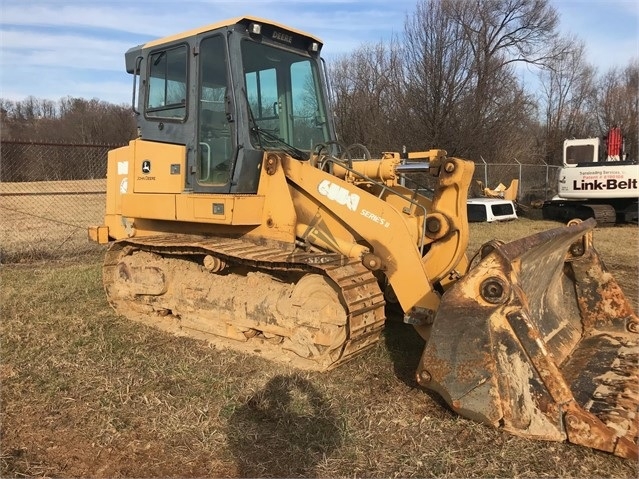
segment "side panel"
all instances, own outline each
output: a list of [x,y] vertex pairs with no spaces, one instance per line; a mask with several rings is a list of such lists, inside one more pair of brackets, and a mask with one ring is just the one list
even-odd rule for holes
[[133,159],[134,145],[135,141],[131,141],[128,146],[123,147],[112,150],[108,153],[107,174],[106,209],[104,223],[106,227],[108,238],[122,238],[128,236],[126,223],[122,216],[122,195],[129,191],[129,175],[133,170]]
[[132,155],[133,148],[130,142],[129,146],[119,148],[109,151],[108,155],[107,172],[106,212],[106,214],[119,214],[121,211],[121,192],[128,192],[128,177]]
[[238,197],[227,195],[199,195],[179,195],[175,197],[177,219],[181,221],[211,223],[233,225],[261,225],[265,200],[264,196],[242,196]]
[[596,166],[565,168],[561,170],[558,195],[563,198],[588,199],[633,198],[639,197],[639,164],[628,164],[616,165],[612,162],[607,164],[600,163]]
[[169,194],[153,194],[135,193],[133,194],[124,194],[121,199],[122,205],[121,211],[123,216],[130,218],[142,218],[151,219],[176,220],[175,203],[175,195]]
[[[260,172],[259,189],[256,195],[205,194],[186,191],[172,192],[178,190],[177,182],[170,173],[170,167],[174,164],[171,158],[178,158],[184,148],[174,145],[154,144],[135,139],[129,146],[109,152],[107,204],[105,223],[110,238],[117,239],[158,234],[169,232],[190,232],[194,234],[240,234],[260,241],[269,240],[293,244],[295,240],[296,218],[295,210],[283,170],[277,166],[277,155],[271,158],[273,165],[267,171],[259,166],[256,170]],[[137,168],[142,166],[141,158],[161,158],[151,164],[151,172],[161,170],[155,180],[137,180]],[[166,185],[168,193],[148,193],[134,192],[132,186],[137,182],[143,186],[139,189],[155,190],[162,184]],[[145,153],[137,158],[133,155],[135,151]],[[157,152],[162,152],[162,156],[156,156]],[[165,170],[165,166],[169,168],[169,174]],[[165,154],[170,150],[174,154]]]
[[176,220],[175,204],[175,194],[183,192],[186,148],[180,145],[173,145],[137,140],[132,140],[128,147],[115,150],[109,155],[107,197],[107,215],[120,215],[130,218],[142,218]]
[[133,166],[133,193],[180,193],[184,190],[186,151],[186,146],[136,140],[131,143],[135,146]]

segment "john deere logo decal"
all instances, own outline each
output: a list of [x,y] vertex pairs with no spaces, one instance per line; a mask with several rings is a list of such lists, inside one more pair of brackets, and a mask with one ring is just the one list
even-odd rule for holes
[[151,162],[148,160],[144,160],[142,163],[142,173],[147,174],[149,174],[151,171]]

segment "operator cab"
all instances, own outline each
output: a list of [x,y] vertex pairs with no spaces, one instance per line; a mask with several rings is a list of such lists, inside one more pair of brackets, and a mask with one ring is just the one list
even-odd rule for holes
[[599,156],[600,142],[599,138],[586,138],[584,139],[568,139],[564,141],[563,150],[563,159],[564,167],[574,167],[580,165],[595,163],[599,161]]
[[279,150],[301,160],[307,160],[314,145],[335,141],[334,128],[328,115],[326,84],[320,58],[322,42],[313,36],[256,18],[242,17],[155,41],[130,49],[126,54],[127,72],[133,74],[133,103],[141,139],[186,146],[184,191],[219,193],[256,193],[264,151]]

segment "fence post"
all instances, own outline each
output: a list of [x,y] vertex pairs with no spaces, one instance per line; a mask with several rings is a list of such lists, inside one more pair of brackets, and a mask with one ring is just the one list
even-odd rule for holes
[[517,191],[517,195],[516,200],[520,196],[520,192],[523,191],[522,168],[522,164],[515,158],[513,158],[515,162],[519,165],[518,168],[518,177],[519,183]]
[[488,175],[487,163],[480,154],[480,159],[481,159],[484,165],[484,186],[485,188],[489,188]]
[[548,200],[549,170],[549,166],[546,161],[542,159],[543,163],[544,163],[546,172],[545,173],[545,180],[544,199],[545,201]]

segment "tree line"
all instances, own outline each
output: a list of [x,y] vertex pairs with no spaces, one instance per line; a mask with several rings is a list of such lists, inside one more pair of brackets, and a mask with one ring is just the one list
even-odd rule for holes
[[91,100],[68,97],[55,102],[50,100],[30,97],[16,102],[0,99],[0,137],[1,143],[0,182],[23,182],[103,178],[106,174],[106,154],[110,148],[126,144],[133,136],[136,130],[134,115],[129,107],[115,105],[95,99]]
[[87,100],[80,98],[66,97],[56,101],[30,96],[21,101],[12,101],[0,98],[0,135],[1,140],[54,143],[123,145],[133,138],[136,130],[135,117],[130,106],[116,105],[96,99]]
[[[627,65],[602,72],[587,62],[585,43],[577,37],[560,35],[558,13],[548,0],[420,0],[406,18],[402,33],[387,41],[364,45],[328,63],[330,87],[338,134],[342,143],[363,143],[374,153],[400,149],[419,150],[436,147],[448,150],[449,154],[499,164],[516,158],[519,162],[560,164],[563,139],[574,137],[604,136],[612,126],[621,127],[626,139],[626,152],[635,160],[639,151],[639,61],[636,57]],[[56,102],[31,97],[17,102],[0,99],[1,139],[54,142],[123,144],[135,136],[135,118],[129,106],[118,106],[101,101],[67,97]]]
[[375,152],[406,147],[410,150],[439,147],[457,156],[497,163],[517,159],[522,162],[560,164],[564,138],[604,136],[611,127],[620,126],[626,138],[626,150],[631,158],[637,159],[639,123],[638,117],[639,63],[636,58],[623,68],[616,67],[602,73],[586,61],[586,48],[583,41],[574,36],[562,36],[558,31],[559,15],[548,0],[421,0],[406,18],[403,33],[386,42],[363,45],[329,65],[338,130],[344,143],[363,143]]

